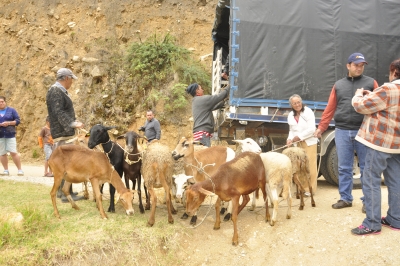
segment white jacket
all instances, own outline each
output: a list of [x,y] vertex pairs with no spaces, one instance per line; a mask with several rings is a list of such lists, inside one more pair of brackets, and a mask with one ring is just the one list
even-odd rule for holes
[[288,118],[289,132],[288,139],[292,140],[297,135],[301,140],[305,140],[308,146],[316,144],[318,139],[316,137],[312,137],[316,129],[315,122],[315,116],[312,110],[305,105],[304,111],[300,113],[299,121],[297,122],[294,117],[294,112],[292,111],[289,113]]

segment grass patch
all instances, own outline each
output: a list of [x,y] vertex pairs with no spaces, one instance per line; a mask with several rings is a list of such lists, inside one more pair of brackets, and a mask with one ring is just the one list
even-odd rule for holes
[[[128,265],[175,265],[182,264],[182,260],[178,258],[177,254],[182,248],[179,240],[185,232],[184,228],[178,223],[172,225],[168,224],[166,209],[157,207],[155,225],[150,228],[146,226],[149,213],[140,214],[137,204],[133,205],[136,213],[132,216],[126,216],[123,208],[120,204],[116,204],[116,213],[107,213],[109,220],[102,220],[94,202],[90,200],[76,202],[81,210],[74,210],[69,203],[63,203],[57,198],[57,206],[61,216],[61,220],[55,218],[49,193],[52,188],[42,185],[0,180],[0,195],[1,199],[0,204],[0,265]],[[12,222],[10,217],[19,213],[24,217],[21,223]],[[109,202],[105,199],[103,205],[106,211]],[[175,221],[179,218],[175,216]]]

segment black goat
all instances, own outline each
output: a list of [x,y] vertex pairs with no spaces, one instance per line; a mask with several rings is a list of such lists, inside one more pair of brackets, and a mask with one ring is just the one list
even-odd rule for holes
[[[138,139],[142,137],[135,132],[129,131],[123,135],[120,136],[116,139],[125,138],[126,143],[125,147],[124,156],[123,169],[126,187],[129,189],[129,180],[131,180],[133,185],[132,184],[132,189],[135,189],[136,182],[137,180],[137,189],[139,200],[139,204],[140,212],[144,213],[142,202],[141,193],[141,168],[143,155],[139,151],[137,144]],[[146,186],[144,186],[145,193],[146,197],[146,204],[145,209],[148,210],[150,209],[150,202],[149,197]]]
[[[97,124],[90,129],[90,135],[88,143],[88,147],[91,149],[100,144],[102,145],[104,153],[106,154],[109,159],[110,163],[114,166],[115,171],[122,177],[123,172],[127,176],[131,177],[130,173],[124,171],[125,167],[124,164],[130,165],[125,161],[125,152],[123,148],[118,145],[118,143],[111,141],[107,131],[116,127],[107,127]],[[107,212],[115,212],[114,200],[115,194],[115,189],[110,183],[110,205]],[[139,208],[141,213],[144,213],[144,209],[142,203],[141,195],[139,186],[138,192],[139,202]],[[125,180],[128,184],[127,188],[129,188],[129,182],[125,176]],[[139,171],[139,180],[141,180],[140,169]],[[131,179],[135,186],[136,182]],[[138,185],[140,185],[141,181],[138,181]],[[146,200],[148,197],[147,192],[146,194]],[[136,146],[137,148],[136,141],[134,141]]]

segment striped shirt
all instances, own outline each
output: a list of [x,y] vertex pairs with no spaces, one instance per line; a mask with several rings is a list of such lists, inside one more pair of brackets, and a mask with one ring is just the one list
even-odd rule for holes
[[198,132],[194,132],[193,135],[193,140],[196,141],[201,139],[204,133],[207,137],[210,137],[211,139],[212,136],[213,135],[205,131],[196,131]]

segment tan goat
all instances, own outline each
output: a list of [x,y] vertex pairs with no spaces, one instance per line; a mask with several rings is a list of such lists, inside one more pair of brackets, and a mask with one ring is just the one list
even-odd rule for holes
[[102,205],[102,199],[99,187],[102,184],[107,182],[112,184],[116,189],[120,195],[120,200],[128,216],[134,213],[132,205],[133,195],[134,197],[133,191],[126,189],[120,177],[110,164],[106,156],[102,153],[94,151],[75,145],[65,145],[63,146],[59,146],[52,154],[49,160],[49,165],[54,175],[54,184],[50,193],[54,209],[54,213],[57,218],[61,218],[60,217],[56,204],[56,193],[62,179],[65,179],[65,183],[62,190],[74,209],[78,210],[79,208],[71,197],[69,190],[71,183],[78,183],[90,181],[92,185],[94,196],[96,199],[96,203],[102,217],[105,219],[107,218]]

